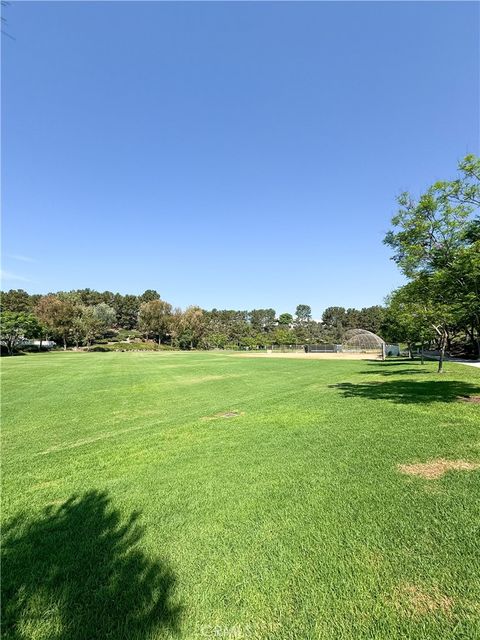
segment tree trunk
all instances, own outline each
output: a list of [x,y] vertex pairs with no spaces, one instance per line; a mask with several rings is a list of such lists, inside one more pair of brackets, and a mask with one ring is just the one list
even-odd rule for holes
[[474,342],[476,354],[477,359],[480,359],[480,337],[479,337],[474,340]]
[[446,333],[445,332],[441,339],[440,350],[440,354],[438,368],[437,372],[442,374],[443,370],[443,365],[444,361],[445,349],[448,337]]
[[42,347],[43,339],[44,338],[40,337],[39,342],[39,349],[37,350],[41,351]]
[[67,344],[66,337],[64,334],[63,339],[63,343],[64,345],[63,348],[65,352],[67,349]]
[[421,346],[421,363],[423,366],[424,362],[424,343],[422,339]]
[[407,343],[408,350],[409,354],[409,357],[412,361],[413,359],[413,354],[412,347],[411,343]]
[[161,336],[159,333],[158,340],[158,344],[160,347],[161,343]]
[[468,333],[470,338],[474,349],[474,354],[478,360],[480,357],[480,335],[476,335],[475,325],[472,322],[471,333],[469,330]]

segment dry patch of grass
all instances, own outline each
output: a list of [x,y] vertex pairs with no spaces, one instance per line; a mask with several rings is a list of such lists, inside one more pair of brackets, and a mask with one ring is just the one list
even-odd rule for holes
[[227,374],[223,375],[207,375],[191,377],[186,377],[176,381],[176,384],[196,384],[200,383],[213,381],[224,380],[230,378],[238,378],[243,376],[235,374]]
[[462,396],[458,399],[462,402],[477,404],[480,404],[480,396],[476,395],[474,396],[470,396],[466,395],[468,396]]
[[47,488],[51,488],[52,486],[56,486],[61,482],[58,480],[50,480],[52,481],[47,481],[34,484],[31,488],[33,490],[42,490]]
[[450,616],[453,605],[453,599],[440,592],[438,588],[434,588],[427,591],[417,585],[406,583],[399,586],[395,591],[393,595],[393,603],[395,608],[401,613],[410,617],[420,617],[435,614]]
[[397,467],[400,472],[409,475],[413,475],[428,479],[437,479],[441,477],[449,471],[453,470],[468,471],[480,468],[480,463],[469,462],[464,460],[448,460],[440,458],[440,459],[428,461],[424,463],[401,464]]
[[208,421],[213,420],[224,419],[228,419],[241,416],[245,413],[240,411],[234,410],[224,412],[220,412],[211,416],[207,416],[203,417],[203,420],[207,420]]

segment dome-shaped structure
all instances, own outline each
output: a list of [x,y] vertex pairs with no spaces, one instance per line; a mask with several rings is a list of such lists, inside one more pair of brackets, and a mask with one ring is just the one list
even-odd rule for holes
[[385,344],[384,340],[380,337],[372,332],[362,329],[351,329],[346,332],[343,342],[343,351],[351,351],[364,352],[373,351],[377,352],[382,350],[382,345]]

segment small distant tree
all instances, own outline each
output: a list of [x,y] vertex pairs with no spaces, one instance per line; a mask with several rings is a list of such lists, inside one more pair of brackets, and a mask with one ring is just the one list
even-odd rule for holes
[[40,296],[31,295],[22,289],[10,289],[10,290],[1,294],[1,306],[2,310],[16,312],[31,313],[33,309],[36,300]]
[[145,292],[138,297],[140,303],[144,303],[156,300],[158,300],[161,298],[159,293],[155,290],[151,289],[147,289]]
[[[359,328],[367,330],[377,334],[380,332],[385,316],[385,308],[379,305],[374,305],[374,306],[363,308],[358,312],[357,323],[356,327],[351,328]],[[347,313],[347,320],[348,318],[348,311]]]
[[282,313],[278,318],[278,324],[280,325],[289,326],[293,324],[293,316],[289,313]]
[[80,326],[83,330],[83,336],[87,346],[89,347],[102,332],[103,326],[101,317],[98,316],[96,312],[96,306],[84,306],[82,310],[79,322]]
[[54,334],[60,336],[63,342],[64,350],[66,350],[68,337],[73,327],[75,318],[78,313],[78,307],[68,300],[61,299],[59,296],[49,295],[41,298],[37,304],[36,309],[36,314],[43,324]]
[[249,318],[251,327],[254,332],[267,332],[273,329],[275,322],[275,310],[271,308],[266,309],[255,309],[249,312]]
[[204,335],[202,339],[202,347],[207,349],[214,348],[224,349],[228,342],[228,336],[224,333],[218,332],[216,333],[209,333]]
[[22,312],[2,311],[0,317],[0,338],[5,345],[10,356],[17,346],[22,343],[23,339],[33,338],[37,336],[41,330],[39,323],[34,315]]
[[138,297],[134,295],[125,295],[115,294],[113,298],[112,305],[116,313],[116,325],[125,329],[135,329],[137,326],[139,309],[140,307],[140,301]]
[[296,308],[296,321],[302,324],[306,323],[311,320],[312,314],[310,305],[300,304]]
[[189,344],[189,348],[193,348],[201,339],[205,329],[204,317],[203,310],[197,306],[189,306],[181,316],[180,325],[181,332],[179,338],[184,348],[187,343]]
[[155,299],[144,303],[140,306],[139,317],[139,328],[147,337],[152,334],[156,336],[159,345],[168,332],[170,317],[172,313],[172,306],[168,303],[160,299]]
[[116,318],[116,312],[112,307],[105,303],[101,302],[93,307],[94,311],[94,315],[98,322],[99,326],[99,332],[104,333],[115,324]]
[[272,338],[273,342],[278,345],[288,345],[295,344],[296,340],[296,337],[293,331],[282,327],[278,327],[274,332]]
[[389,296],[381,330],[385,339],[394,342],[403,342],[407,344],[410,357],[413,358],[413,345],[420,342],[421,348],[422,364],[425,343],[434,339],[435,335],[432,325],[432,312],[428,302],[419,296],[414,286],[410,284],[398,289]]
[[179,337],[181,333],[182,329],[182,318],[183,314],[181,309],[179,307],[175,307],[172,311],[170,316],[168,320],[167,332],[172,346],[179,346]]
[[[350,319],[344,307],[327,307],[322,315],[322,322],[332,340],[339,343],[343,338],[346,326],[349,326],[349,320],[352,320],[352,310],[350,310]],[[355,315],[356,320],[359,316],[358,310]]]

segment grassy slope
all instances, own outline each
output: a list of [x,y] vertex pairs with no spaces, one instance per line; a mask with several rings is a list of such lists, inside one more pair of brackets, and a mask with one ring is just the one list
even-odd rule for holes
[[[3,411],[4,637],[64,640],[103,638],[263,638],[320,639],[480,638],[479,526],[479,472],[451,472],[439,480],[429,481],[398,474],[396,464],[440,457],[480,460],[479,436],[480,406],[453,401],[459,394],[480,393],[480,370],[447,363],[447,373],[438,378],[434,372],[436,364],[252,359],[210,354],[92,354],[59,353],[2,360]],[[244,413],[237,418],[208,420],[204,417],[232,409]]]

